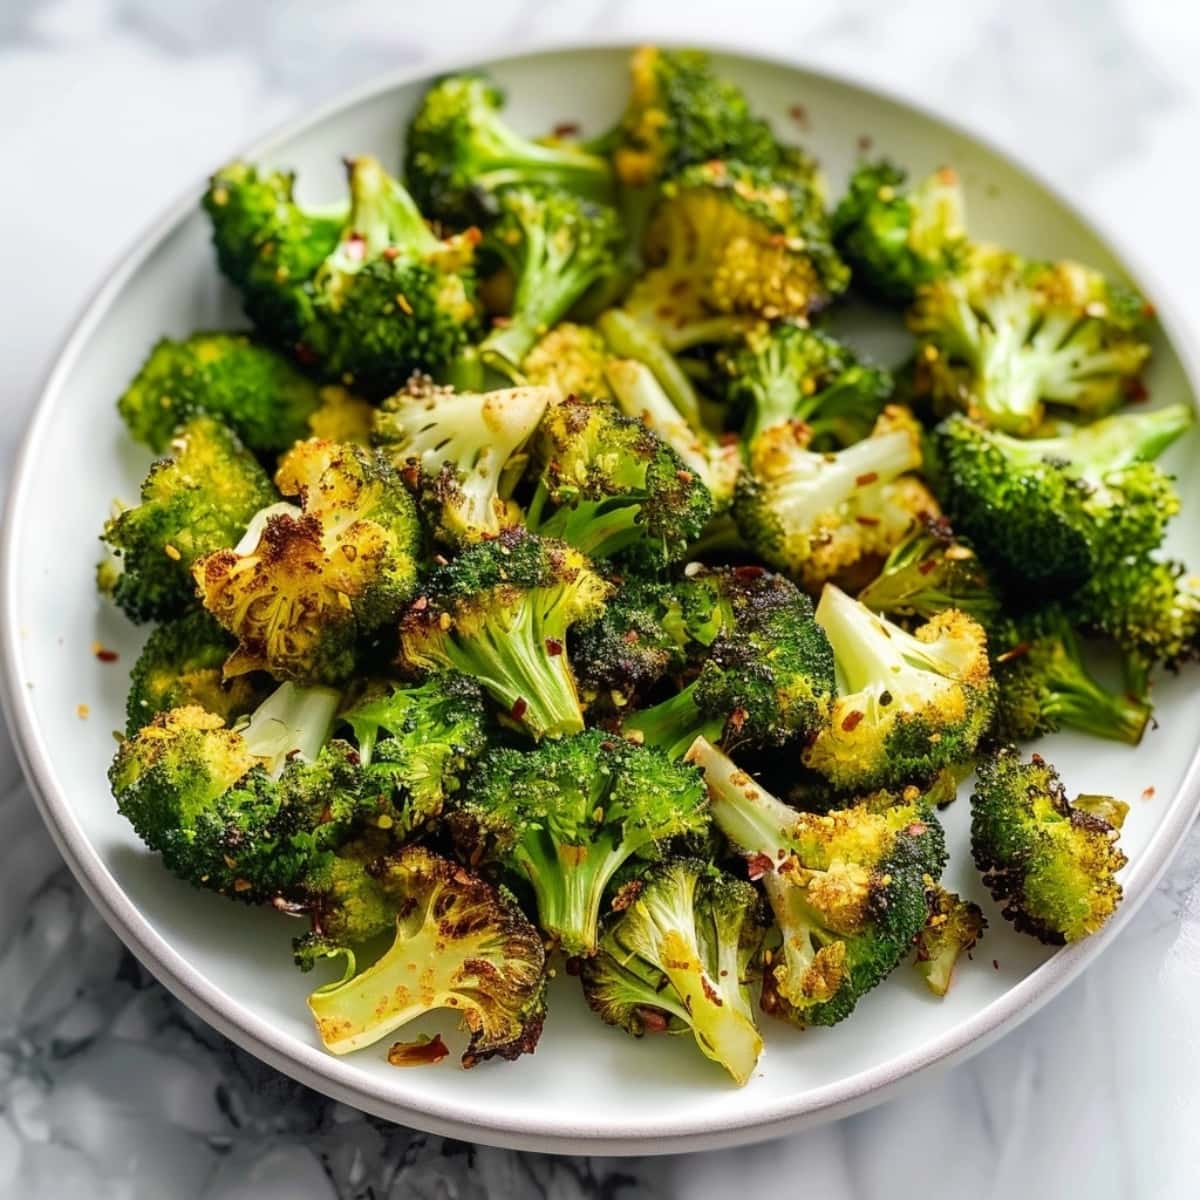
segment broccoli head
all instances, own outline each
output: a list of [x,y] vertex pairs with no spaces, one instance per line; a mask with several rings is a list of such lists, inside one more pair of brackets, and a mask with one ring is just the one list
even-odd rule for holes
[[960,956],[972,950],[987,927],[987,922],[979,906],[942,887],[930,877],[925,880],[928,916],[925,924],[917,934],[915,940],[917,950],[915,966],[932,992],[939,997],[945,996],[950,988],[955,967]]
[[968,252],[965,230],[965,202],[956,173],[950,168],[940,169],[911,187],[907,186],[907,173],[886,160],[858,165],[851,178],[846,193],[833,213],[832,222],[836,244],[850,266],[855,284],[883,301],[898,304],[910,304],[918,288],[961,270]]
[[206,607],[239,642],[226,664],[226,677],[264,668],[281,680],[337,682],[351,674],[357,641],[395,618],[415,588],[419,530],[414,503],[387,459],[378,452],[311,439],[297,444],[281,462],[275,484],[284,495],[299,498],[300,507],[263,512],[236,547],[211,553],[195,562],[193,572]]
[[511,1060],[535,1049],[544,1020],[545,952],[537,931],[524,916],[514,898],[421,846],[408,846],[372,864],[374,882],[394,910],[395,938],[390,948],[373,964],[355,975],[352,959],[345,979],[313,991],[308,1002],[324,1047],[340,1055],[365,1047],[427,1012],[447,1008],[458,1011],[471,1038],[461,1061],[466,1068],[495,1056]]
[[585,960],[580,971],[588,1004],[607,1022],[640,1037],[647,1031],[691,1032],[702,1054],[726,1069],[738,1085],[747,1083],[763,1049],[747,988],[748,968],[759,948],[764,931],[759,896],[752,886],[695,859],[675,859],[653,867],[631,887],[635,897],[606,921],[597,956]]
[[1101,562],[1111,563],[1155,549],[1162,540],[1166,523],[1179,507],[1170,479],[1151,461],[1191,426],[1193,415],[1182,402],[1156,411],[1124,413],[1048,438],[1022,440],[989,429],[959,414],[940,423],[934,434],[939,494],[956,529],[969,539],[987,563],[1001,569],[1010,585],[1032,588],[1051,585],[1064,589],[1075,588],[1095,573]]
[[205,555],[236,544],[254,513],[278,499],[264,471],[231,430],[210,415],[197,414],[180,427],[170,445],[170,456],[155,462],[141,487],[140,504],[123,510],[108,521],[101,536],[120,565],[116,572],[103,568],[97,580],[132,620],[166,619],[186,611],[196,596],[189,569]]
[[537,490],[527,512],[527,525],[544,535],[562,539],[590,556],[599,558],[620,557],[652,569],[678,560],[703,529],[712,511],[711,497],[701,480],[686,467],[678,455],[642,422],[623,415],[614,405],[569,396],[549,406],[531,448],[540,471]]
[[697,770],[669,760],[663,753],[594,730],[542,744],[532,751],[495,750],[485,758],[456,803],[449,820],[459,846],[469,861],[495,861],[528,883],[536,897],[539,927],[571,954],[593,954],[595,950],[603,893],[620,867],[635,856],[653,857],[668,839],[703,832],[707,826],[705,792]]
[[949,608],[910,633],[873,612],[832,585],[826,585],[815,615],[832,645],[837,675],[837,692],[828,722],[803,753],[804,763],[847,792],[900,786],[932,779],[941,769],[969,762],[993,715],[994,696],[984,628],[964,613]]
[[500,88],[483,74],[463,73],[440,78],[428,89],[408,127],[405,151],[405,179],[420,203],[433,217],[464,225],[494,212],[496,194],[506,186],[556,186],[592,200],[605,200],[612,191],[612,173],[607,159],[561,139],[550,145],[529,140],[507,127],[501,115],[505,97]]
[[795,577],[813,592],[830,579],[839,578],[862,563],[886,556],[920,518],[939,516],[937,502],[921,482],[909,474],[922,466],[921,429],[906,408],[887,406],[877,421],[870,437],[835,453],[820,453],[810,448],[811,429],[799,422],[773,426],[760,435],[751,447],[750,474],[742,476],[733,510],[743,537],[765,561]]
[[703,769],[714,823],[748,862],[751,876],[760,878],[780,931],[779,949],[764,957],[763,1010],[799,1025],[832,1025],[846,1018],[863,995],[883,980],[905,956],[927,919],[925,879],[939,877],[946,859],[943,832],[934,814],[915,787],[896,803],[879,810],[860,804],[819,814],[798,812],[769,794],[709,742],[699,739],[687,757]]
[[1101,416],[1118,406],[1136,387],[1136,379],[1149,354],[1145,305],[1140,297],[1079,264],[1030,262],[992,247],[974,247],[963,269],[919,287],[907,320],[917,340],[917,385],[938,401],[960,409],[991,427],[1022,436],[1034,435],[1044,422],[1048,403],[1083,417]]
[[1112,916],[1123,895],[1116,875],[1128,860],[1116,843],[1129,805],[1106,796],[1081,796],[1069,803],[1058,773],[1037,754],[1025,763],[1016,748],[1008,747],[981,763],[971,800],[973,857],[992,895],[1002,906],[1003,916],[1021,930],[1051,945],[1076,941],[1096,931]]
[[532,348],[521,363],[521,374],[531,386],[552,388],[561,396],[573,395],[596,400],[609,400],[613,398],[606,376],[608,352],[604,339],[595,328],[570,322],[562,322],[546,333]]
[[497,703],[504,719],[536,737],[557,736],[583,729],[583,716],[567,652],[569,630],[578,623],[593,619],[602,611],[611,589],[580,553],[564,543],[537,537],[519,526],[504,530],[496,539],[475,544],[431,574],[425,592],[414,601],[400,624],[401,662],[418,671],[453,669],[475,679]]
[[527,461],[525,447],[555,394],[550,388],[525,387],[481,393],[455,393],[415,377],[408,387],[386,400],[374,419],[373,439],[418,494],[438,540],[452,544],[497,536],[502,528],[520,521],[520,513],[509,496]]

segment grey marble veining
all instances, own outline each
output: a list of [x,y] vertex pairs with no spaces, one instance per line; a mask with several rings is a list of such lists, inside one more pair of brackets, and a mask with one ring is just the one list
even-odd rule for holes
[[[656,1160],[559,1159],[470,1147],[390,1127],[311,1093],[233,1048],[169,997],[120,946],[62,868],[0,733],[0,1196],[105,1200],[397,1200],[765,1195],[781,1188],[832,1198],[963,1197],[1183,1198],[1197,1195],[1200,1050],[1194,1019],[1200,996],[1200,833],[1194,833],[1158,890],[1114,946],[1082,979],[1016,1032],[974,1059],[863,1115],[762,1147]],[[0,478],[4,478],[39,377],[70,318],[113,257],[181,189],[248,136],[373,73],[438,55],[495,51],[528,37],[644,36],[682,30],[699,40],[756,45],[871,76],[900,93],[948,109],[1026,157],[1116,225],[1181,303],[1192,330],[1200,334],[1200,241],[1192,237],[1200,128],[1200,12],[1168,0],[891,0],[572,2],[541,0],[339,0],[0,0],[0,163],[0,273],[9,286],[0,335],[8,419],[0,423]],[[13,302],[12,280],[43,281]]]

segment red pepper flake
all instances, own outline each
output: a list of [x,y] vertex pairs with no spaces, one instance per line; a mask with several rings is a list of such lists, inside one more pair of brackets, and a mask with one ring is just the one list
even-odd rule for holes
[[809,129],[809,116],[804,105],[798,103],[790,106],[788,110],[788,116],[799,126],[803,129]]
[[502,315],[497,315],[492,318],[493,328],[505,328],[511,325],[512,321],[511,317]]
[[856,477],[856,486],[861,487],[867,486],[877,481],[879,477],[878,472],[872,471],[861,474]]
[[412,610],[417,612],[424,611],[429,606],[429,601],[427,596],[421,595],[414,600],[411,606]]
[[548,654],[552,657],[560,656],[563,652],[563,643],[557,639],[553,638],[545,638],[545,646]]
[[553,138],[571,138],[576,136],[580,131],[580,127],[578,123],[573,121],[563,121],[553,126],[552,131]]
[[728,721],[728,725],[731,732],[735,734],[740,733],[748,717],[747,711],[743,708],[737,706],[730,715]]
[[1148,802],[1155,798],[1156,790],[1154,786],[1148,786],[1141,792],[1141,799]]
[[365,256],[365,240],[359,233],[354,233],[344,243],[345,252],[349,258],[356,260],[362,260]]
[[762,577],[766,574],[765,568],[754,565],[743,565],[734,569],[734,578],[739,581],[749,581],[756,580]]
[[398,248],[394,246],[386,246],[382,252],[382,257],[388,261],[393,261],[398,257],[400,252]]
[[1022,642],[1000,654],[996,658],[997,664],[1003,664],[1020,658],[1030,652],[1032,645],[1028,642]]
[[642,1006],[635,1010],[645,1033],[665,1033],[669,1027],[669,1020],[666,1014],[660,1010]]
[[873,139],[870,135],[865,134],[858,136],[856,144],[859,154],[867,154],[871,149],[873,145]]
[[464,241],[473,246],[480,244],[483,236],[481,230],[475,226],[470,226],[460,235]]
[[930,574],[935,569],[937,564],[935,560],[930,559],[923,562],[918,568],[919,573],[923,576]]
[[315,365],[319,360],[318,355],[308,346],[305,343],[301,342],[295,345],[293,352],[297,361],[303,365]]
[[119,654],[115,651],[105,647],[97,641],[92,643],[92,652],[96,659],[104,663],[113,663],[119,660]]
[[732,446],[740,444],[741,438],[737,432],[730,431],[720,435],[717,442],[722,446]]
[[401,1067],[410,1067],[436,1064],[446,1058],[450,1053],[439,1033],[431,1038],[423,1036],[411,1042],[398,1042],[392,1045],[387,1054],[387,1060],[390,1065]]
[[1146,320],[1153,319],[1156,315],[1156,306],[1148,300],[1143,303],[1142,310],[1142,315]]
[[522,719],[528,708],[527,700],[519,696],[514,702],[510,711],[510,715],[514,720],[518,720]]
[[999,970],[999,965],[998,960],[994,959],[993,958],[992,963],[994,970]]
[[852,732],[860,723],[865,715],[862,711],[854,710],[847,714],[841,724],[841,729],[845,732]]
[[757,853],[747,857],[746,862],[748,878],[752,881],[760,879],[768,872],[774,869],[774,865],[770,857],[762,853]]
[[1145,403],[1149,398],[1149,391],[1145,384],[1139,379],[1134,378],[1126,381],[1123,386],[1124,395],[1128,403],[1135,404]]
[[880,525],[880,518],[866,515],[860,515],[855,518],[858,524],[871,527]]

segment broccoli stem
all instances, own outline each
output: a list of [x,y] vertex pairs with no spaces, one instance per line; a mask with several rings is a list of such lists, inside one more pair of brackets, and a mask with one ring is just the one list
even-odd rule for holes
[[[675,410],[671,417],[680,416],[692,429],[699,428],[701,420],[699,400],[693,385],[674,357],[657,337],[625,312],[615,309],[602,315],[596,325],[615,356],[641,362],[650,370]],[[643,395],[640,399],[643,407],[655,416],[662,403],[649,404]],[[616,390],[616,382],[610,376],[610,382]]]
[[514,313],[504,324],[496,326],[480,344],[479,355],[484,367],[498,371],[508,379],[518,382],[521,378],[520,366],[529,351],[544,333],[556,323],[561,312],[551,321],[545,321],[539,313],[522,312],[514,305]]
[[567,954],[595,954],[602,899],[607,885],[628,856],[627,852],[619,851],[608,841],[580,845],[556,843],[549,832],[543,830],[535,844],[530,837],[519,843],[512,854],[516,863],[528,878],[535,894],[539,927],[557,939]]
[[[626,497],[597,501],[582,501],[574,505],[564,505],[556,510],[540,524],[535,524],[532,506],[529,517],[530,527],[542,536],[556,538],[566,542],[592,558],[606,558],[642,541],[645,535],[639,518],[642,506]],[[538,521],[545,500],[538,505]]]
[[364,156],[349,161],[349,182],[351,197],[350,228],[366,244],[361,247],[360,262],[377,256],[390,246],[398,246],[410,249],[417,254],[430,254],[440,245],[407,190],[397,184],[374,157]]
[[314,761],[329,738],[341,699],[341,693],[334,689],[320,686],[304,687],[285,681],[255,711],[241,733],[249,753],[268,759],[266,767],[277,778],[290,758],[297,757],[309,762]]
[[698,706],[695,697],[698,679],[672,697],[650,708],[636,712],[621,724],[623,733],[640,735],[641,742],[661,749],[673,758],[682,757],[698,736],[717,742],[723,736],[726,714],[706,715]]

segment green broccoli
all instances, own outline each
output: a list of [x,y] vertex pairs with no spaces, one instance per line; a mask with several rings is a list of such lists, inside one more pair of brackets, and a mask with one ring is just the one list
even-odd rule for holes
[[520,373],[529,385],[554,389],[562,397],[570,395],[596,400],[612,400],[613,396],[606,377],[609,355],[604,339],[596,328],[571,322],[562,322],[541,337],[521,362]]
[[946,996],[959,956],[972,950],[987,927],[987,922],[979,906],[942,887],[930,878],[926,879],[926,897],[928,905],[928,918],[914,940],[917,950],[915,966],[932,993],[940,997]]
[[635,856],[653,857],[662,843],[681,835],[702,833],[707,827],[704,788],[697,770],[671,761],[661,753],[594,730],[542,744],[532,751],[497,750],[488,755],[457,800],[449,819],[455,838],[468,861],[494,860],[527,882],[536,897],[539,927],[571,954],[593,954],[596,949],[598,924],[604,892],[621,866]]
[[874,613],[832,585],[825,586],[815,617],[832,645],[837,674],[837,692],[828,723],[805,749],[802,761],[845,792],[894,787],[931,779],[939,770],[969,762],[993,715],[994,694],[983,627],[965,614],[949,608],[910,633]]
[[1002,906],[1003,916],[1021,930],[1049,944],[1071,943],[1097,931],[1112,915],[1123,895],[1115,876],[1128,861],[1116,843],[1129,805],[1106,796],[1080,796],[1071,804],[1056,771],[1037,754],[1024,763],[1015,747],[1004,748],[980,765],[971,803],[973,857],[992,895]]
[[101,536],[120,565],[116,571],[102,567],[97,580],[132,620],[166,619],[185,612],[196,598],[189,569],[202,556],[231,546],[239,540],[253,514],[278,498],[262,468],[228,428],[212,417],[200,414],[186,421],[170,444],[171,455],[156,462],[142,484],[139,505],[119,512],[107,522]]
[[396,618],[416,587],[420,530],[413,502],[388,460],[378,452],[314,439],[298,443],[281,462],[275,481],[282,495],[299,498],[301,507],[279,506],[262,512],[236,547],[215,551],[195,561],[192,569],[206,608],[238,639],[238,646],[225,665],[226,677],[264,668],[281,680],[336,683],[352,673],[358,641]]
[[965,232],[965,202],[955,171],[943,167],[911,187],[907,187],[907,173],[886,160],[858,165],[851,178],[846,193],[833,213],[832,224],[836,244],[850,266],[855,284],[887,303],[910,304],[918,288],[961,270],[969,250]]
[[752,877],[760,878],[780,931],[780,949],[764,957],[763,1010],[802,1026],[835,1024],[849,1016],[859,999],[887,976],[906,955],[928,917],[924,880],[940,876],[946,858],[943,832],[933,812],[917,792],[878,812],[861,804],[820,814],[797,812],[763,790],[720,751],[700,739],[687,757],[702,768],[710,796],[713,823],[746,858]]
[[1045,420],[1047,403],[1083,417],[1103,416],[1137,388],[1137,377],[1148,356],[1146,307],[1139,296],[1107,281],[1101,274],[1072,262],[1033,263],[991,247],[975,247],[960,272],[936,278],[918,289],[908,320],[917,341],[918,388],[994,428],[1022,436],[1035,435]]
[[308,1000],[323,1045],[338,1055],[365,1047],[427,1012],[447,1008],[459,1012],[471,1038],[461,1060],[465,1068],[495,1056],[510,1060],[534,1051],[544,1022],[545,952],[537,932],[521,911],[514,898],[421,846],[408,846],[374,864],[374,881],[395,911],[395,942],[374,964],[355,975],[353,960],[344,979],[313,991]]
[[638,1036],[650,1031],[691,1032],[701,1053],[726,1069],[738,1085],[747,1083],[763,1050],[747,988],[747,972],[763,938],[761,903],[754,887],[695,859],[675,859],[654,867],[633,885],[637,895],[605,922],[597,956],[584,960],[581,973],[587,1003],[607,1022]]
[[502,120],[503,92],[489,78],[477,73],[464,73],[440,78],[426,93],[408,127],[405,150],[405,179],[420,203],[431,215],[452,223],[468,224],[493,212],[496,194],[505,187],[530,185],[559,187],[591,200],[602,201],[611,196],[612,172],[607,159],[561,139],[551,146],[529,140],[511,130]]
[[1132,553],[1146,553],[1161,544],[1167,520],[1179,507],[1170,479],[1151,461],[1192,425],[1192,409],[1181,402],[1156,411],[1120,414],[1049,438],[1021,440],[986,428],[959,414],[939,424],[934,434],[938,492],[956,529],[970,540],[987,564],[1001,569],[1010,585],[1031,589],[1052,586],[1065,590],[1079,585],[1095,574],[1101,562],[1114,563]]
[[567,651],[570,628],[600,614],[612,589],[579,552],[561,542],[541,538],[517,526],[505,530],[495,539],[470,546],[451,562],[432,571],[425,591],[415,600],[401,622],[401,662],[416,670],[454,669],[477,680],[499,706],[504,719],[535,737],[553,737],[582,730],[583,718]]
[[704,485],[684,464],[680,457],[642,422],[625,416],[614,405],[569,396],[548,407],[531,447],[539,471],[538,485],[526,515],[527,525],[541,535],[562,539],[593,558],[621,557],[652,569],[679,560],[703,529],[712,511],[711,497]]

